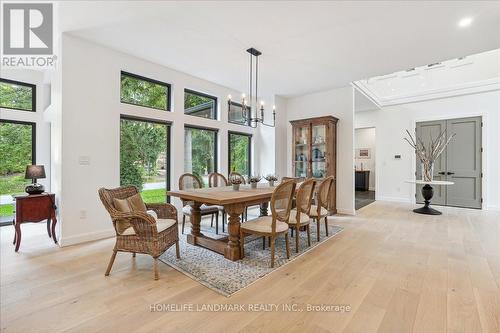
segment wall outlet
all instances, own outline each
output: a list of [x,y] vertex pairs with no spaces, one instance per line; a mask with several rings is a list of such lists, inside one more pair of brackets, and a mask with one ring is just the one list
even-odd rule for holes
[[80,210],[80,211],[79,215],[80,219],[86,219],[87,217],[87,211],[85,210]]

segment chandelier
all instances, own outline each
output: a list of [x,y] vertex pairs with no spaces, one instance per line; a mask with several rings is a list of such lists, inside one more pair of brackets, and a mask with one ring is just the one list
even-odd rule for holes
[[[247,99],[245,94],[242,94],[241,99],[241,105],[242,119],[252,127],[256,128],[259,123],[266,126],[275,127],[275,106],[273,106],[273,118],[272,123],[266,123],[264,119],[264,102],[262,99],[259,105],[258,88],[258,65],[259,57],[262,53],[253,47],[246,50],[250,54],[249,79],[249,98]],[[228,95],[228,113],[230,113],[232,104],[231,95]],[[260,110],[260,116],[258,115]]]

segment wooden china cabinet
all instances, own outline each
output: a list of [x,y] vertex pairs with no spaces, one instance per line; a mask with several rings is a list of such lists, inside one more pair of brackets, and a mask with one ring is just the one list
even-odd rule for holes
[[325,116],[323,117],[303,119],[290,121],[293,127],[292,168],[295,177],[308,178],[315,178],[319,180],[329,176],[334,176],[335,182],[332,191],[330,206],[330,211],[335,214],[337,212],[336,205],[336,144],[337,140],[336,136],[337,132],[336,128],[338,119],[332,116]]

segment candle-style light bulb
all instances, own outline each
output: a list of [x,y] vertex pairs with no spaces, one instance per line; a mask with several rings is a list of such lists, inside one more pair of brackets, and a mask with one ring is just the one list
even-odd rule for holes
[[244,93],[241,95],[242,99],[245,99],[246,97],[245,93]]
[[231,94],[228,95],[228,100],[231,100],[232,98]]
[[264,105],[264,101],[262,100],[261,99],[260,105],[263,106]]
[[275,104],[274,106],[273,104],[273,112],[275,112],[276,108]]

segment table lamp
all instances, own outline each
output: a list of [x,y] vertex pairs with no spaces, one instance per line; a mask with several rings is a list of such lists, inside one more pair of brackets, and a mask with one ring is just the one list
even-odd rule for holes
[[31,195],[34,194],[39,194],[43,193],[45,189],[43,185],[37,183],[37,179],[42,179],[46,178],[45,170],[43,165],[28,165],[26,168],[25,178],[28,179],[32,179],[32,184],[28,185],[25,189],[26,192]]

